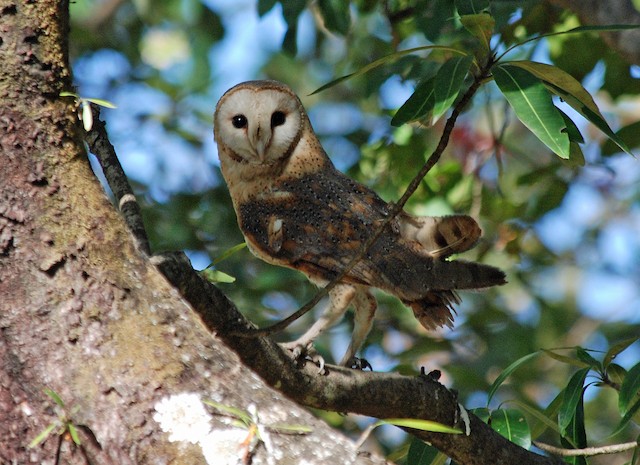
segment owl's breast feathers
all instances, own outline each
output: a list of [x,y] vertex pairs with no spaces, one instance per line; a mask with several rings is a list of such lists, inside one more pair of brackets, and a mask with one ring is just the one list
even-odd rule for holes
[[[237,209],[239,224],[252,252],[265,261],[299,270],[315,282],[322,284],[334,279],[359,251],[364,242],[373,234],[388,215],[390,209],[387,203],[371,190],[338,172],[332,165],[324,169],[293,178],[278,181],[274,189],[246,200]],[[415,218],[403,213],[389,224],[367,253],[343,279],[345,282],[377,287],[395,295],[412,308],[419,321],[427,328],[452,324],[452,305],[458,302],[454,289],[477,289],[505,283],[504,273],[497,268],[472,262],[443,260],[452,253],[466,250],[475,244],[481,232],[474,221],[467,216],[446,217],[441,219]],[[467,235],[461,228],[469,230]]]

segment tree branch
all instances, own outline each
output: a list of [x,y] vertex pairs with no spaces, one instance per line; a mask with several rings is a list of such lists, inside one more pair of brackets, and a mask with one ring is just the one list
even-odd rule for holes
[[244,338],[237,335],[252,326],[218,288],[203,279],[192,268],[184,254],[176,253],[151,258],[161,271],[197,312],[205,326],[238,354],[242,361],[270,385],[298,403],[310,407],[333,411],[355,413],[377,418],[415,418],[429,420],[456,427],[464,431],[469,427],[470,435],[456,435],[409,430],[412,434],[430,443],[459,463],[469,465],[493,464],[502,465],[517,463],[521,465],[559,465],[563,463],[560,459],[542,456],[526,450],[507,440],[475,416],[469,413],[469,424],[465,424],[456,396],[444,386],[427,376],[409,377],[391,373],[373,373],[326,365],[326,375],[320,376],[314,364],[300,367],[270,337]]
[[560,448],[547,444],[539,442],[534,442],[535,446],[542,450],[558,456],[566,457],[587,456],[591,456],[609,454],[613,454],[632,450],[640,445],[638,442],[631,442],[620,444],[596,447],[591,447],[579,449],[568,449]]
[[100,107],[92,103],[93,121],[92,128],[87,132],[85,139],[91,152],[97,157],[109,186],[115,197],[118,206],[130,231],[134,236],[136,244],[141,251],[147,255],[152,254],[142,217],[141,209],[116,154],[115,150],[108,138],[105,124],[100,118]]

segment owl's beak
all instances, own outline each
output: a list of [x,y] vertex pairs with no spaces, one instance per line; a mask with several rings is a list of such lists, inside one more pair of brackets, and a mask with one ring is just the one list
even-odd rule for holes
[[255,129],[251,134],[250,138],[253,146],[261,162],[265,161],[266,152],[268,148],[270,143],[271,135],[270,131],[266,130],[259,125]]

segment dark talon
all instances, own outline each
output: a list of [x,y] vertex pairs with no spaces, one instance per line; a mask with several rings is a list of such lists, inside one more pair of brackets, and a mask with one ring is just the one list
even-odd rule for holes
[[311,362],[319,367],[318,373],[322,375],[326,374],[324,358],[316,352],[311,343],[307,346],[297,345],[293,347],[287,347],[286,344],[283,348],[290,351],[297,367],[301,368],[305,365],[307,361]]
[[346,366],[350,368],[359,370],[363,371],[368,368],[371,371],[373,371],[371,364],[365,359],[363,358],[353,357],[347,362]]

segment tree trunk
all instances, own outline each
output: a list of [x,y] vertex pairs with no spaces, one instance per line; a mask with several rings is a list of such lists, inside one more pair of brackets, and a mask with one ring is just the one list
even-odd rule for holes
[[[0,196],[0,463],[8,463],[182,463],[206,463],[202,450],[208,441],[172,442],[154,418],[156,403],[171,394],[193,392],[203,398],[246,411],[253,403],[260,423],[304,424],[313,430],[304,437],[264,432],[254,451],[253,463],[379,463],[385,463],[381,458],[359,456],[351,442],[272,389],[241,363],[237,356],[208,331],[178,293],[136,247],[120,215],[113,208],[93,174],[84,149],[83,134],[72,99],[60,97],[60,91],[73,91],[67,53],[68,5],[63,1],[0,1]],[[223,416],[214,416],[210,423],[220,438],[232,430]],[[251,434],[236,430],[231,458],[246,453],[238,442]],[[62,423],[33,448],[27,447],[50,423]],[[43,391],[52,389],[64,404],[64,409]],[[78,435],[79,447],[65,430]],[[215,463],[226,463],[219,454]]]

